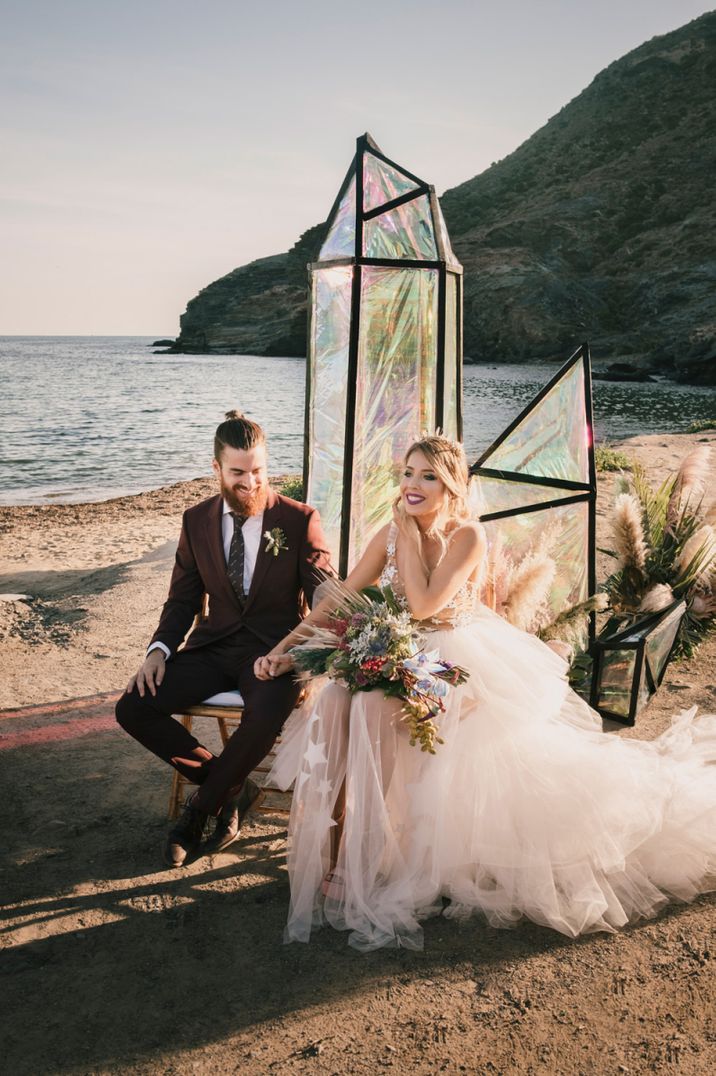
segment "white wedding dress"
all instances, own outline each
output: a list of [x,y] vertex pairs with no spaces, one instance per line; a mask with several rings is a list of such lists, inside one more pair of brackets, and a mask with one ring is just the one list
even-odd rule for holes
[[[407,729],[400,719],[400,701],[374,691],[351,695],[339,683],[321,681],[309,702],[289,719],[268,781],[284,789],[295,784],[287,845],[291,895],[285,940],[308,941],[312,928],[326,923],[350,931],[349,943],[362,951],[390,945],[422,948],[420,920],[435,913],[458,918],[480,913],[495,927],[508,927],[525,917],[570,936],[618,928],[635,919],[651,916],[670,899],[689,900],[716,887],[716,715],[696,717],[694,709],[677,717],[669,730],[652,743],[623,739],[603,732],[600,718],[568,686],[564,661],[538,639],[517,629],[478,602],[474,586],[468,583],[441,614],[425,623],[425,648],[470,671],[468,682],[450,691],[439,725],[443,742],[432,756],[409,745]],[[344,882],[329,898],[322,895],[322,881],[329,868],[334,805],[345,780],[346,812],[336,873]],[[391,531],[382,581],[403,595],[395,560],[395,536]]]

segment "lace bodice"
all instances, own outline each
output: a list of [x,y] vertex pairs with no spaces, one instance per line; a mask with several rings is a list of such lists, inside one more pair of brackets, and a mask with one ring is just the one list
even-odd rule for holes
[[[426,628],[441,628],[454,627],[467,623],[473,619],[475,608],[479,597],[480,585],[479,581],[467,580],[444,608],[421,622]],[[390,585],[400,605],[407,610],[409,608],[396,560],[396,549],[397,527],[393,522],[388,531],[386,550],[386,561],[379,579],[380,586]]]

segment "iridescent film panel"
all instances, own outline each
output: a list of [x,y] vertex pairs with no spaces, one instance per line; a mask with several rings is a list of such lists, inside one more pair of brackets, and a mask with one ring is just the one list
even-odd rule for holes
[[339,257],[352,257],[355,253],[356,199],[356,182],[354,174],[340,203],[332,225],[319,253],[319,260],[327,260]]
[[421,431],[434,426],[436,353],[437,270],[389,269],[366,267],[363,271],[358,359],[349,564],[353,565],[362,553],[369,537],[390,517],[391,503],[397,492],[398,473],[405,451]]
[[442,241],[445,261],[451,264],[459,264],[452,249],[447,229],[439,203],[436,199],[437,213],[436,228]]
[[418,189],[418,184],[391,166],[367,151],[364,157],[363,174],[364,196],[364,211],[368,212],[394,199]]
[[484,522],[490,547],[498,546],[514,565],[518,565],[528,554],[540,554],[554,561],[555,573],[538,626],[547,626],[566,608],[588,598],[588,565],[589,505],[587,500],[567,505],[558,505],[542,510],[532,511]]
[[428,195],[422,195],[392,210],[366,221],[363,227],[363,252],[365,257],[398,259],[437,260],[437,250],[432,225],[432,219]]
[[351,301],[353,270],[350,265],[316,270],[313,275],[312,300],[310,371],[312,399],[309,427],[309,450],[311,462],[307,495],[307,502],[319,509],[334,564],[338,563],[342,506]]
[[445,345],[444,388],[444,412],[443,429],[446,436],[455,440],[458,436],[458,388],[459,382],[457,356],[457,281],[455,274],[448,272],[446,278]]
[[482,463],[487,467],[528,473],[534,475],[585,483],[589,483],[589,455],[590,433],[586,416],[583,361],[579,359],[572,367],[495,450]]
[[[602,658],[600,682],[597,704],[600,710],[611,712],[623,718],[629,718],[633,682],[635,673],[637,651],[633,649],[610,650],[605,651]],[[640,687],[640,695],[644,693],[643,683]]]
[[674,642],[685,611],[685,606],[682,602],[669,613],[646,635],[645,648],[646,656],[654,681],[658,685],[669,659]]
[[570,492],[537,483],[517,481],[506,478],[498,478],[479,474],[474,480],[476,494],[475,499],[481,513],[487,513],[519,509],[525,507],[556,502],[569,496]]

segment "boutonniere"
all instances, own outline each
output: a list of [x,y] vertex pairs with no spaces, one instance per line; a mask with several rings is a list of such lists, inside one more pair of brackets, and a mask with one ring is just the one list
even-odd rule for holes
[[281,551],[286,551],[288,548],[286,537],[282,529],[277,527],[270,530],[265,531],[263,537],[267,540],[264,552],[273,554],[274,557],[277,557]]

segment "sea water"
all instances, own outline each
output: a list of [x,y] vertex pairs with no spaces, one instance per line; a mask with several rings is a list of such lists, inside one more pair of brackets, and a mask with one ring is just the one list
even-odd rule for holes
[[[149,337],[0,337],[0,504],[92,501],[147,490],[210,473],[214,429],[227,410],[237,407],[262,424],[269,438],[271,473],[301,471],[303,454],[305,363],[303,359],[203,355],[182,356],[153,354]],[[611,440],[636,434],[686,430],[693,420],[716,420],[716,392],[709,388],[676,385],[667,381],[652,383],[612,383],[595,380],[593,387],[596,437]],[[559,364],[467,365],[464,371],[464,439],[470,461],[478,457],[559,368]]]

